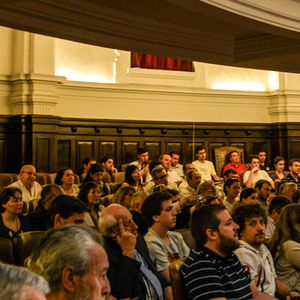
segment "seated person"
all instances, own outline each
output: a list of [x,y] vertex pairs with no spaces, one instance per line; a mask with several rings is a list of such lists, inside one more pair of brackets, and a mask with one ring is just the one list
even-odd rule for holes
[[169,264],[170,262],[179,258],[185,258],[189,253],[189,248],[185,243],[181,234],[174,231],[170,231],[170,229],[174,228],[176,224],[176,217],[177,211],[172,201],[171,196],[168,192],[156,192],[146,198],[142,207],[142,213],[149,227],[149,230],[145,237],[152,260],[156,263],[156,270],[170,283]]
[[273,297],[277,294],[282,297],[291,296],[291,297],[300,295],[295,292],[291,292],[289,287],[276,277],[273,259],[271,254],[267,247],[264,245],[265,239],[265,232],[267,221],[267,213],[265,208],[257,203],[249,204],[237,206],[232,215],[233,220],[239,227],[238,231],[240,239],[240,247],[235,252],[242,264],[250,275],[252,280],[260,291],[265,293]]
[[63,190],[64,194],[72,196],[77,197],[77,196],[79,192],[79,187],[78,185],[74,183],[75,179],[75,176],[72,169],[68,168],[66,168],[58,171],[55,178],[54,183],[60,186],[61,186],[62,190]]
[[145,300],[146,299],[164,299],[172,299],[172,290],[168,283],[159,276],[151,259],[145,242],[141,235],[138,234],[137,227],[132,218],[132,216],[128,209],[121,205],[117,204],[112,204],[102,210],[99,223],[99,231],[103,234],[105,243],[105,249],[109,258],[109,265],[108,276],[111,286],[111,294],[118,299],[124,299],[128,298]]

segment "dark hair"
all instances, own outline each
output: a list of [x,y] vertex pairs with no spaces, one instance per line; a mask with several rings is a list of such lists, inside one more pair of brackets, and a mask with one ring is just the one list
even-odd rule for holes
[[54,219],[57,214],[61,215],[65,220],[74,214],[77,213],[79,214],[88,211],[88,208],[86,204],[80,200],[72,196],[66,195],[60,195],[56,197],[55,197],[52,202],[47,212],[49,216],[52,227],[54,224]]
[[90,181],[85,183],[81,186],[78,196],[79,197],[77,198],[83,202],[88,204],[88,194],[91,189],[96,189],[98,188],[98,184],[96,182]]
[[104,156],[100,159],[99,163],[100,161],[100,164],[106,163],[109,159],[112,159],[113,161],[113,157],[111,156]]
[[54,183],[58,185],[62,185],[62,179],[64,175],[67,170],[73,170],[70,168],[62,168],[64,169],[60,169],[57,173],[55,178]]
[[188,171],[187,169],[185,176],[186,174],[186,178],[192,180],[193,176],[194,171],[195,172],[200,173],[195,169],[189,169]]
[[266,225],[268,219],[266,210],[263,206],[258,203],[252,203],[250,204],[241,204],[236,206],[233,210],[231,214],[233,221],[239,225],[239,229],[238,230],[239,234],[244,231],[245,227],[245,222],[251,218],[256,217],[262,217],[264,220]]
[[154,168],[159,165],[161,165],[161,162],[156,160],[157,161],[151,161],[149,164],[149,172],[151,173]]
[[264,179],[262,179],[258,181],[255,183],[255,189],[258,189],[256,188],[261,189],[263,185],[264,184],[268,184],[266,185],[272,186],[270,182]]
[[145,148],[139,147],[137,151],[137,155],[140,155],[149,151],[147,150],[149,149]]
[[89,170],[84,180],[83,179],[83,184],[89,181],[94,181],[92,177],[93,175],[101,172],[102,174],[104,171],[104,170],[103,166],[99,163],[96,163],[91,165]]
[[233,178],[226,180],[224,184],[223,190],[225,195],[229,194],[228,193],[227,188],[231,187],[231,184],[232,186],[234,182],[236,182],[240,183],[240,181],[236,178]]
[[179,155],[180,157],[180,154],[176,151],[172,151],[168,154],[172,157],[175,153],[175,155]]
[[14,195],[17,191],[18,192],[22,195],[22,191],[19,188],[15,187],[6,187],[1,191],[0,196],[0,213],[4,212],[5,210],[6,209],[2,206],[7,203],[11,197],[14,197]]
[[226,177],[227,177],[232,174],[238,174],[236,170],[232,169],[226,169],[228,170],[224,171],[223,176]]
[[287,205],[292,203],[292,201],[288,198],[286,196],[280,195],[276,195],[278,196],[273,197],[269,205],[268,211],[269,215],[270,213],[271,215],[274,210],[279,213],[280,213],[283,207]]
[[240,196],[239,198],[241,203],[242,199],[245,199],[251,196],[252,194],[256,193],[256,190],[253,188],[245,188],[241,191]]
[[149,227],[154,223],[153,216],[160,215],[162,208],[162,204],[163,202],[171,199],[171,194],[167,192],[163,191],[164,192],[156,192],[148,196],[145,200],[141,208],[141,212],[146,222]]
[[299,203],[298,202],[300,198],[300,190],[298,190],[294,192],[292,197],[292,201],[295,203]]
[[82,162],[82,166],[86,165],[91,161],[97,161],[95,157],[88,157],[84,158],[84,160]]
[[137,169],[138,171],[138,167],[134,165],[130,165],[126,167],[125,172],[125,182],[126,182],[131,185],[136,185],[136,183],[132,177],[132,175]]
[[202,150],[206,150],[204,146],[200,145],[201,146],[197,146],[195,149],[195,154],[199,154],[197,153]]
[[224,210],[226,210],[225,206],[218,204],[212,204],[208,205],[205,205],[198,208],[194,211],[191,217],[191,232],[195,240],[196,248],[204,246],[207,241],[207,237],[206,232],[207,229],[211,229],[217,231],[219,230],[220,220],[217,215]]
[[284,158],[280,156],[276,156],[274,159],[274,166],[275,166],[281,161],[285,161],[285,158]]
[[300,162],[300,159],[298,158],[293,158],[288,161],[288,166],[292,166],[294,162]]
[[250,155],[248,157],[248,162],[251,163],[252,163],[252,160],[255,159],[259,159],[258,155],[254,154]]
[[44,185],[41,192],[41,200],[40,198],[39,202],[44,203],[46,200],[54,197],[53,192],[52,194],[53,188],[56,188],[62,191],[61,187],[59,185],[55,184],[46,184],[48,185]]

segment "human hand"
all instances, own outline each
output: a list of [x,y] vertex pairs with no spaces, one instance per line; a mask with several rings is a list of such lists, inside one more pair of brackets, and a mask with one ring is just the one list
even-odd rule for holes
[[137,238],[134,234],[127,230],[126,231],[122,219],[119,219],[118,222],[119,227],[119,231],[116,237],[117,242],[120,246],[122,250],[122,252],[124,256],[133,257],[133,255],[136,245]]

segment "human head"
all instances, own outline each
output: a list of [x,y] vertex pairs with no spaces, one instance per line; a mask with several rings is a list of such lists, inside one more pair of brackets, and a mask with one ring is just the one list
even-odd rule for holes
[[233,169],[226,169],[228,170],[224,171],[223,176],[224,181],[225,181],[231,178],[238,178],[238,174],[237,171],[236,171]]
[[160,160],[162,165],[165,169],[167,171],[170,169],[171,165],[171,158],[169,154],[164,154],[162,155],[161,155],[159,160]]
[[293,194],[298,190],[298,187],[296,183],[294,182],[285,182],[281,184],[279,188],[279,194],[283,195],[290,199],[292,199]]
[[52,201],[56,196],[64,194],[60,186],[56,184],[48,184],[44,186],[43,187],[41,193],[41,199],[38,201],[43,205],[46,210],[48,209]]
[[108,237],[115,239],[120,233],[119,224],[121,218],[123,225],[125,230],[137,236],[137,226],[133,220],[132,215],[129,210],[125,207],[119,204],[113,203],[103,209],[100,216],[99,223],[99,230],[102,235]]
[[207,154],[206,155],[206,150],[203,146],[200,146],[196,147],[195,151],[196,157],[197,157],[199,161],[203,161],[206,160]]
[[84,221],[84,214],[87,210],[87,205],[80,200],[72,196],[66,195],[60,195],[55,197],[52,202],[48,210],[48,214],[50,218],[51,225],[57,228],[69,224],[82,224]]
[[50,288],[50,295],[54,296],[58,294],[68,295],[65,299],[82,300],[96,300],[103,299],[110,291],[110,286],[106,274],[108,267],[108,258],[102,246],[102,240],[100,235],[94,230],[83,226],[69,225],[56,229],[51,229],[42,237],[32,252],[27,262],[29,269],[42,276],[48,281]]
[[100,163],[104,168],[105,170],[110,172],[111,171],[114,169],[114,162],[113,158],[108,156],[104,156],[100,161]]
[[145,163],[149,160],[149,154],[147,149],[145,148],[138,148],[137,153],[138,161],[141,162],[139,163],[143,165]]
[[288,164],[290,173],[295,176],[298,176],[300,173],[300,159],[298,158],[294,158],[290,160],[289,160]]
[[131,198],[134,193],[135,193],[135,189],[131,186],[122,186],[122,187],[118,189],[114,196],[112,200],[112,203],[115,203],[120,204],[124,206],[129,209],[131,204]]
[[47,281],[42,277],[36,274],[29,270],[22,267],[0,263],[0,299],[6,300],[46,300],[45,296],[49,291],[49,287]]
[[23,165],[21,169],[19,175],[19,177],[21,181],[27,188],[31,188],[36,179],[36,168],[32,165]]
[[175,167],[179,162],[180,156],[180,154],[176,151],[171,151],[169,154],[169,155],[171,158],[171,166]]
[[136,184],[141,178],[141,173],[137,166],[133,165],[129,165],[126,167],[125,174],[125,182],[126,182],[131,185],[136,185]]
[[[162,226],[166,226],[167,230],[173,228],[176,224],[176,211],[174,206],[172,202],[171,195],[167,192],[155,192],[147,197],[144,202],[141,209],[142,214],[148,226],[150,227],[154,224],[160,223]],[[166,220],[166,214],[168,218]]]
[[265,230],[267,222],[267,213],[265,208],[258,203],[253,203],[251,204],[242,204],[237,206],[233,209],[232,214],[233,221],[239,225],[239,229],[238,232],[241,239],[249,244],[254,247],[260,247],[265,240]]
[[285,159],[283,157],[279,156],[278,156],[274,158],[274,166],[276,171],[280,171],[281,172],[284,170],[285,166]]
[[258,181],[257,181],[255,185],[255,189],[260,199],[262,199],[266,201],[269,197],[271,195],[272,187],[270,182],[266,180],[262,179]]
[[253,188],[245,188],[241,191],[240,196],[240,202],[244,202],[249,203],[247,202],[257,201],[259,200],[258,195],[255,189]]
[[210,245],[214,245],[213,248],[218,249],[221,255],[228,255],[234,250],[239,247],[239,245],[237,233],[238,225],[233,222],[228,212],[224,206],[219,204],[213,204],[209,205],[205,205],[198,208],[194,211],[191,217],[191,231],[193,236],[195,240],[196,248]]
[[97,163],[97,162],[96,158],[92,157],[86,157],[82,162],[82,166],[86,173],[88,171],[91,165]]
[[162,184],[167,185],[168,183],[167,179],[167,175],[166,170],[162,167],[158,166],[152,170],[151,175],[156,186],[157,185]]
[[4,212],[6,210],[10,212],[11,214],[16,215],[21,213],[23,208],[22,193],[20,189],[15,187],[6,187],[1,191],[0,196],[0,213]]
[[97,183],[95,182],[91,181],[83,184],[80,189],[78,196],[78,199],[87,204],[87,205],[94,206],[99,204],[100,198],[100,194],[101,194]]
[[192,163],[190,161],[189,163],[185,163],[183,166],[183,170],[186,175],[186,173],[189,169],[190,170],[195,169]]
[[248,158],[249,165],[251,169],[256,168],[254,167],[259,168],[259,157],[256,155],[250,155]]
[[189,185],[190,186],[196,190],[201,181],[201,175],[197,170],[193,169],[186,171],[186,175],[187,181]]
[[292,203],[292,201],[288,198],[282,195],[278,195],[273,197],[269,205],[268,210],[269,215],[276,223],[282,210],[285,206]]
[[99,183],[102,181],[104,170],[103,166],[99,163],[96,163],[91,165],[85,178],[83,182],[84,183],[89,181],[93,181],[97,183]]
[[74,178],[75,176],[72,169],[68,168],[65,168],[58,171],[55,178],[54,183],[58,185],[69,184],[73,184],[74,182]]
[[230,152],[229,155],[229,160],[233,163],[240,163],[240,159],[239,152],[235,150],[234,150]]
[[223,190],[226,196],[229,194],[233,195],[233,197],[237,197],[239,195],[240,189],[240,181],[236,178],[232,178],[225,181],[224,185]]
[[203,196],[214,195],[216,195],[216,189],[213,183],[212,183],[205,181],[206,182],[202,182],[198,187],[197,195],[198,194],[199,196],[199,194]]
[[293,194],[292,199],[292,201],[295,203],[300,203],[300,191],[298,190]]
[[261,163],[264,163],[266,159],[267,154],[266,153],[264,150],[260,150],[262,151],[259,151],[257,155],[259,159],[260,164]]

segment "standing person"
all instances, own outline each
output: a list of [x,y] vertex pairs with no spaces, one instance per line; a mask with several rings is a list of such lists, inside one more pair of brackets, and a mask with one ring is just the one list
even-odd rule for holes
[[149,227],[148,233],[145,236],[151,258],[156,264],[156,268],[163,278],[167,280],[170,284],[171,281],[169,271],[169,263],[179,258],[184,258],[188,256],[189,252],[189,248],[185,243],[181,234],[170,230],[176,226],[176,218],[177,212],[172,200],[172,195],[167,192],[156,192],[146,198],[142,206],[142,214]]
[[260,151],[259,151],[257,155],[259,159],[259,166],[261,170],[270,171],[271,169],[271,165],[267,160],[267,155],[266,151],[262,150]]
[[250,275],[251,279],[259,290],[273,297],[277,294],[282,297],[291,296],[289,297],[299,296],[299,294],[291,291],[289,287],[276,277],[273,259],[271,254],[267,247],[264,245],[265,239],[265,233],[267,221],[267,213],[266,209],[256,202],[252,204],[240,205],[236,207],[232,214],[233,221],[237,223],[239,226],[240,247],[235,251],[240,261]]
[[279,181],[279,182],[289,173],[286,171],[284,171],[285,165],[285,160],[283,157],[277,156],[276,158],[275,156],[274,162],[275,172],[270,175],[271,179],[275,182]]
[[195,152],[198,159],[198,160],[193,161],[192,163],[195,169],[200,173],[201,177],[201,182],[214,180],[215,181],[222,181],[222,177],[221,179],[216,173],[215,168],[212,162],[207,160],[206,159],[207,155],[206,150],[203,146],[197,146]]
[[274,183],[266,171],[260,169],[259,164],[259,159],[257,155],[250,155],[249,158],[249,165],[251,169],[250,171],[246,171],[243,176],[243,183],[244,183],[246,187],[254,187],[256,183],[257,182],[263,179],[269,181],[273,189],[274,189]]
[[228,299],[232,300],[269,299],[274,299],[265,294],[261,293],[254,284],[250,284],[250,277],[241,264],[233,251],[239,247],[238,235],[237,231],[239,227],[233,220],[224,206],[216,203],[211,205],[205,205],[195,210],[192,215],[191,222],[191,230],[196,244],[196,248],[192,249],[181,270],[184,285],[188,299],[215,300],[219,299],[222,300]]
[[300,189],[300,176],[299,178],[300,172],[300,159],[298,158],[294,158],[290,160],[289,160],[288,164],[289,170],[289,174],[285,176],[286,177],[281,180],[281,184],[285,183],[286,182],[293,182],[297,184],[298,188],[299,191]]
[[58,171],[55,178],[54,183],[60,186],[65,194],[68,195],[72,196],[77,197],[77,196],[79,192],[79,187],[78,185],[74,183],[75,179],[75,176],[72,169],[68,168],[65,168]]
[[269,247],[274,259],[276,272],[279,279],[281,279],[291,290],[295,290],[300,291],[300,262],[299,258],[300,244],[300,204],[289,204],[284,207],[281,212],[278,220],[276,226],[273,236],[270,242]]
[[20,171],[19,175],[19,179],[15,182],[9,185],[9,187],[15,187],[21,190],[22,195],[22,199],[24,203],[25,207],[25,212],[28,210],[30,201],[40,199],[40,196],[42,188],[40,184],[36,181],[36,168],[32,165],[23,165]]
[[[149,172],[149,156],[148,149],[140,147],[137,151],[137,161],[134,161],[129,164],[129,165],[133,165],[138,167],[138,168],[141,172],[141,176],[142,176],[141,180],[142,184],[146,184],[148,175],[150,175]],[[150,181],[150,178],[149,179]]]
[[240,178],[240,174],[246,171],[247,171],[246,165],[242,163],[241,164],[239,153],[238,151],[234,150],[235,151],[231,151],[229,154],[228,153],[230,162],[224,166],[223,170],[223,174],[226,170],[232,169],[235,170],[238,175],[238,178]]
[[180,154],[179,153],[175,151],[171,151],[169,154],[171,158],[171,165],[170,169],[176,171],[179,176],[184,179],[185,178],[183,169],[183,165],[179,163],[180,158]]

